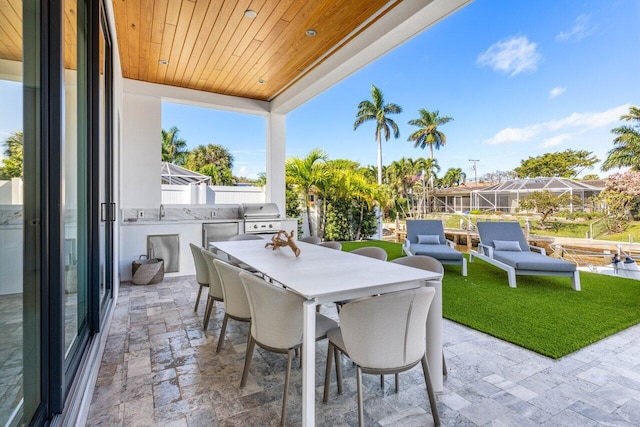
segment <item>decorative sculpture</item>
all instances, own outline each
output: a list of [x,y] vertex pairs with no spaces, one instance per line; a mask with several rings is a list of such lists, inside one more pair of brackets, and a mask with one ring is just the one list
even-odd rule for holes
[[300,254],[300,250],[295,243],[294,238],[294,234],[293,229],[289,234],[284,230],[279,230],[276,235],[272,236],[271,241],[266,243],[265,248],[270,247],[274,250],[281,247],[289,246],[294,253],[297,258]]

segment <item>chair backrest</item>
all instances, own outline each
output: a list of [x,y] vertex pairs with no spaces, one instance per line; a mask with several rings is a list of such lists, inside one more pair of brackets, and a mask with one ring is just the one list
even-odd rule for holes
[[260,237],[261,236],[250,234],[240,234],[233,236],[228,240],[230,241],[249,240],[265,240]]
[[389,369],[402,367],[422,359],[426,349],[426,324],[429,308],[436,291],[433,287],[423,287],[355,300],[342,306],[339,317],[345,348],[350,358],[358,365],[366,368]]
[[407,238],[410,243],[414,244],[418,243],[418,235],[438,235],[440,244],[446,244],[446,237],[445,237],[443,224],[441,220],[407,220],[406,222]]
[[379,260],[386,261],[387,259],[387,254],[385,250],[379,247],[371,246],[366,246],[368,247],[363,247],[355,249],[351,253],[377,259]]
[[393,263],[407,266],[434,272],[441,274],[441,280],[444,275],[444,270],[443,266],[440,261],[432,257],[424,255],[417,255],[413,256],[407,256],[395,259],[391,261]]
[[337,250],[341,250],[342,248],[342,246],[340,242],[334,241],[325,241],[327,242],[322,242],[318,245],[320,246],[328,248]]
[[301,343],[303,332],[303,306],[304,298],[281,287],[273,285],[258,277],[243,271],[240,275],[248,300],[251,313],[251,333],[254,339],[261,344],[278,349],[289,349]]
[[205,285],[209,285],[209,275],[207,267],[201,251],[201,247],[192,243],[189,244],[192,253],[195,265],[196,275],[196,281],[200,284]]
[[209,275],[209,294],[216,298],[221,299],[224,297],[221,284],[219,275],[213,261],[217,259],[223,260],[215,254],[203,248],[201,251],[208,269]]
[[478,222],[477,227],[480,238],[481,244],[495,248],[494,241],[518,241],[520,246],[521,251],[527,252],[530,251],[528,244],[521,227],[518,222]]
[[222,287],[225,311],[231,316],[242,318],[251,318],[248,300],[239,275],[243,270],[237,267],[233,266],[218,259],[214,259],[214,264],[219,276]]
[[316,244],[316,245],[321,243],[321,239],[319,237],[315,236],[308,236],[300,239],[298,240],[301,242],[309,243],[312,244]]

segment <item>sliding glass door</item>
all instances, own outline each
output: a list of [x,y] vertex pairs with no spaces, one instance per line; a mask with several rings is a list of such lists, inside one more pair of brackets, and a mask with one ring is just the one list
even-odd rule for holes
[[107,26],[100,22],[100,2],[89,0],[0,0],[0,330],[0,426],[41,425],[65,410],[73,383],[78,379],[81,366],[112,296],[113,226],[114,221],[111,127],[111,47]]

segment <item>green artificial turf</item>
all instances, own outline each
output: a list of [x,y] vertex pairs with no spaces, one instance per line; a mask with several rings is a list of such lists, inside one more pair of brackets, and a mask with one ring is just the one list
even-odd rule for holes
[[402,248],[401,244],[397,243],[383,241],[377,240],[367,240],[365,241],[360,241],[340,242],[342,245],[342,250],[349,252],[355,249],[362,247],[371,246],[375,246],[383,248],[387,252],[388,256],[388,261],[398,258],[403,256]]
[[[445,266],[445,276],[443,282],[443,317],[555,359],[559,358],[640,322],[640,281],[591,273],[580,272],[582,291],[573,291],[569,277],[537,276],[517,276],[517,289],[508,287],[507,273],[481,260],[477,259],[468,264],[468,277],[461,277],[459,266]],[[342,243],[344,250],[349,251],[362,246],[381,246],[389,253],[389,260],[402,256],[401,244],[377,241]]]
[[469,263],[468,277],[461,277],[459,267],[447,267],[443,285],[443,316],[449,319],[555,359],[561,357],[640,322],[640,281],[591,273],[580,272],[582,291],[573,291],[569,277],[537,276],[517,276],[517,289],[508,288],[507,273],[477,258],[473,263]]

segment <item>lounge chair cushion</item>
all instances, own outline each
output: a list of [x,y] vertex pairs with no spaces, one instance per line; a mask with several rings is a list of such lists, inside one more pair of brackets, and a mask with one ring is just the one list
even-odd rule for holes
[[576,265],[572,263],[533,252],[528,251],[523,252],[494,250],[494,259],[513,267],[517,270],[544,271],[545,272],[572,272],[576,270]]
[[495,250],[500,251],[514,251],[518,252],[522,251],[522,249],[519,242],[517,241],[516,241],[493,240],[493,243]]
[[440,242],[440,236],[438,235],[417,235],[418,244],[425,244],[438,245],[446,242]]
[[447,245],[421,244],[412,244],[410,247],[410,251],[415,255],[427,255],[442,261],[448,261],[463,260],[463,254]]

